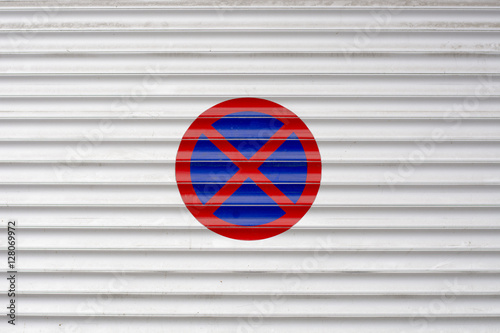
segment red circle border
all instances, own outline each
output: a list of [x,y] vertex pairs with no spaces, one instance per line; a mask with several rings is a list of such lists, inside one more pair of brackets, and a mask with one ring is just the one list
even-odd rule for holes
[[[243,240],[260,240],[270,238],[289,230],[305,215],[312,205],[319,190],[321,178],[321,158],[317,143],[313,135],[304,122],[290,110],[278,104],[268,100],[256,98],[237,98],[222,102],[212,107],[196,118],[185,133],[180,143],[176,158],[175,171],[178,188],[183,201],[188,209],[198,221],[210,230],[218,234],[232,239]],[[200,135],[205,130],[215,130],[211,126],[214,122],[229,114],[244,111],[253,111],[267,114],[294,128],[294,132],[302,143],[307,161],[307,169],[306,184],[301,196],[295,204],[288,207],[285,215],[272,222],[256,226],[240,226],[229,223],[218,218],[212,213],[219,207],[204,206],[198,198],[191,181],[190,164],[192,153]]]

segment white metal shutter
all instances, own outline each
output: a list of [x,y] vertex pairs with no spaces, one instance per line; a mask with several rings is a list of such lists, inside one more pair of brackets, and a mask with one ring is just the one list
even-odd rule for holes
[[[2,320],[0,332],[360,332],[500,332],[500,5],[498,1],[339,1],[201,1],[5,1],[0,4],[0,195],[2,267],[7,271],[7,219],[18,220],[18,316],[16,330]],[[305,121],[318,141],[323,161],[323,183],[313,208],[296,226],[284,234],[263,241],[245,242],[227,239],[205,229],[185,209],[175,184],[174,161],[180,138],[193,119],[213,105],[232,97],[264,97],[288,107]]]

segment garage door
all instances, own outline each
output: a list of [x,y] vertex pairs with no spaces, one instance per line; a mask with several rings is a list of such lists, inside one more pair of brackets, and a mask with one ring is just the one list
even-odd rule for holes
[[139,1],[42,1],[5,1],[0,4],[0,172],[1,266],[7,277],[2,284],[3,332],[500,332],[500,2],[492,0],[379,1],[375,0]]

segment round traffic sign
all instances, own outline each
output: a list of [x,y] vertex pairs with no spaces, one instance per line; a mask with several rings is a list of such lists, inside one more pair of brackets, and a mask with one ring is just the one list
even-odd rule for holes
[[291,111],[280,105],[267,100],[255,98],[239,98],[226,101],[216,105],[201,114],[190,126],[183,137],[176,157],[176,180],[182,199],[189,210],[197,220],[209,229],[225,237],[242,240],[259,240],[275,236],[289,229],[305,215],[313,203],[319,189],[321,177],[321,160],[318,146],[311,132],[302,120]]

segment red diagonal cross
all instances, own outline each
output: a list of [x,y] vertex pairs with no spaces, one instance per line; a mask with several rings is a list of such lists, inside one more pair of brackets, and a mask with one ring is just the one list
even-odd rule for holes
[[242,184],[249,177],[286,212],[288,206],[295,204],[265,176],[258,168],[264,163],[266,159],[280,147],[294,131],[285,123],[249,160],[237,149],[230,143],[218,131],[206,131],[209,133],[204,133],[207,138],[236,165],[239,169],[226,183],[206,204],[216,208],[223,204]]

